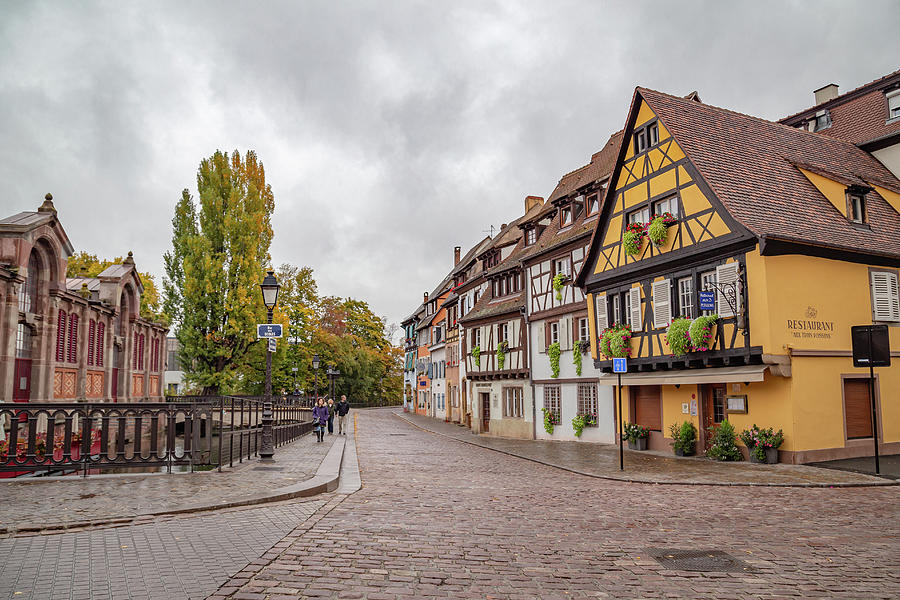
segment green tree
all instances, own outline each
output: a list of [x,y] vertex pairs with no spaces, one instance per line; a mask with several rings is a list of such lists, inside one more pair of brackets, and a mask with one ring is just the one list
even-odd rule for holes
[[[109,266],[123,264],[123,257],[117,257],[111,260],[99,259],[97,255],[91,254],[85,251],[81,251],[68,258],[66,275],[68,278],[83,277],[92,278],[96,277]],[[158,322],[169,323],[169,319],[160,307],[160,295],[153,276],[147,272],[137,272],[144,289],[141,298],[140,315],[144,318]]]
[[186,373],[186,379],[202,388],[206,395],[230,390],[237,380],[237,372],[251,347],[262,346],[255,338],[255,324],[265,319],[265,310],[258,286],[270,261],[269,249],[273,236],[271,217],[274,207],[274,198],[271,188],[266,182],[264,168],[253,151],[247,151],[243,157],[237,150],[230,155],[218,151],[200,163],[197,176],[198,203],[185,191],[176,206],[173,222],[172,250],[166,254],[165,306],[178,323],[176,335],[181,345],[181,360],[192,369]]

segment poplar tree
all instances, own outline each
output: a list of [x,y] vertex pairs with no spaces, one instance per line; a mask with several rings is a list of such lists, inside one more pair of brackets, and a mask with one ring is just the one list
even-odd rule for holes
[[180,359],[185,366],[187,383],[201,387],[204,394],[215,394],[230,390],[238,367],[256,340],[255,324],[265,320],[265,310],[258,287],[270,262],[269,248],[273,237],[271,218],[274,209],[274,197],[270,186],[266,183],[264,168],[253,151],[247,151],[243,157],[237,150],[230,155],[217,151],[200,163],[197,176],[197,203],[186,189],[176,206],[173,222],[172,250],[165,255],[164,308],[176,323],[176,336],[181,346]]

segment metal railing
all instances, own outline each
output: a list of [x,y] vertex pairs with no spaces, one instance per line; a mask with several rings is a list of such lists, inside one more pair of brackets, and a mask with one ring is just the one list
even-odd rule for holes
[[[0,403],[0,473],[11,474],[97,473],[118,470],[132,472],[136,469],[172,472],[173,468],[194,470],[198,465],[221,468],[250,458],[258,451],[262,434],[263,399],[221,397],[186,397],[162,403]],[[312,431],[310,411],[297,403],[284,402],[279,399],[272,404],[274,446],[281,446]]]

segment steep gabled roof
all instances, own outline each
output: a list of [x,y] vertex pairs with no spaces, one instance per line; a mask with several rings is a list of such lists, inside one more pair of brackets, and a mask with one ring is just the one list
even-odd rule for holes
[[847,219],[825,198],[799,170],[798,165],[809,165],[826,173],[843,174],[900,193],[900,181],[874,157],[850,143],[720,108],[639,87],[635,93],[643,97],[667,128],[731,215],[756,236],[779,238],[820,246],[850,249],[876,255],[888,254],[900,257],[900,216],[888,202],[873,192],[868,195],[867,207],[869,227],[860,227]]

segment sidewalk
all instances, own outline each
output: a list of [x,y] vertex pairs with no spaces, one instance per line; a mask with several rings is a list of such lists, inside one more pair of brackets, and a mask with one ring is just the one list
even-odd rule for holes
[[[222,471],[168,474],[148,473],[129,475],[102,475],[83,478],[75,476],[0,480],[0,534],[88,526],[107,523],[128,522],[151,515],[191,512],[251,504],[333,490],[336,484],[344,443],[344,436],[326,436],[325,443],[316,443],[314,435],[307,435],[275,450],[275,465],[263,465],[255,457]],[[321,465],[335,471],[333,481],[320,475],[321,481],[312,481]]]
[[817,487],[841,487],[893,485],[899,482],[864,474],[799,465],[778,464],[774,465],[761,465],[744,462],[732,463],[718,462],[699,457],[678,458],[660,453],[624,450],[625,471],[619,471],[619,451],[617,446],[582,442],[544,441],[509,439],[475,434],[463,427],[414,414],[397,412],[396,416],[417,427],[434,433],[536,462],[590,476],[630,482],[666,484]]

